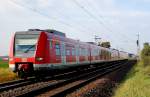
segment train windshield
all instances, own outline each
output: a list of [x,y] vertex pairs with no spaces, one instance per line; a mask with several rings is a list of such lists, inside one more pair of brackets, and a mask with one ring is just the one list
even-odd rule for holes
[[15,50],[15,56],[20,57],[29,57],[33,56],[35,51],[37,42],[39,35],[35,34],[31,35],[25,34],[19,34],[21,35],[17,34],[15,37],[15,48],[14,46]]

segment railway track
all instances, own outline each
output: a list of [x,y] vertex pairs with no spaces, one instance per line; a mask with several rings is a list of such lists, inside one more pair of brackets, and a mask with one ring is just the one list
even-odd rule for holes
[[[124,62],[125,61],[121,61],[117,63],[116,62],[110,63],[104,64],[106,65],[101,65],[98,67],[87,68],[84,70],[80,71],[76,71],[68,72],[63,74],[55,75],[54,77],[50,77],[48,78],[44,81],[38,81],[40,82],[35,81],[27,81],[20,80],[18,84],[21,84],[22,82],[22,85],[17,85],[15,86],[14,84],[17,84],[17,80],[16,82],[11,82],[7,84],[5,83],[5,85],[4,84],[0,84],[0,86],[3,90],[0,90],[0,97],[10,97],[14,96],[19,97],[26,97],[30,95],[31,96],[35,96],[39,95],[40,96],[47,95],[54,96],[58,96],[67,94],[67,92],[83,85],[90,82],[91,81],[100,76],[102,76],[108,73],[109,72],[113,71],[114,69],[121,68],[121,67]],[[4,88],[6,89],[3,88],[7,86],[6,85],[8,85],[7,87],[9,86],[9,88]],[[86,72],[88,71],[89,73]],[[23,84],[24,83],[26,84]]]
[[12,89],[23,86],[34,83],[36,80],[33,76],[32,78],[26,79],[27,80],[22,79],[11,81],[5,83],[1,83],[0,86],[0,92],[5,91],[11,89]]
[[51,89],[52,90],[47,91],[47,89],[44,89],[48,92],[45,92],[41,94],[40,95],[37,91],[38,96],[35,95],[35,94],[31,96],[42,97],[63,97],[79,88],[91,82],[92,81],[96,80],[96,79],[105,75],[115,70],[117,70],[121,68],[123,66],[127,64],[127,63],[121,66],[120,65],[120,64],[115,65],[111,66],[101,69],[99,69],[95,71],[85,74],[82,75],[74,78],[71,80],[65,82],[65,80],[63,84],[59,85],[58,86]]

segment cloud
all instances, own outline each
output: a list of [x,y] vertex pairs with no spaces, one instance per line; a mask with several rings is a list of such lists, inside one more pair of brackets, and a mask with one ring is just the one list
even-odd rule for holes
[[[140,10],[140,8],[135,8],[135,10],[131,9],[133,8],[128,8],[128,4],[130,4],[130,2],[134,2],[135,0],[129,1],[131,0],[124,1],[125,3],[122,2],[118,0],[77,0],[83,7],[91,12],[96,18],[96,19],[91,18],[84,10],[77,5],[71,0],[1,0],[0,9],[0,15],[1,13],[0,21],[1,21],[0,25],[1,29],[0,28],[0,33],[4,32],[6,33],[2,36],[0,36],[0,40],[1,42],[4,35],[7,39],[5,43],[4,45],[3,43],[4,48],[8,48],[5,51],[9,48],[7,44],[8,44],[12,33],[13,32],[21,30],[26,30],[30,28],[42,28],[40,29],[51,28],[56,29],[64,32],[68,35],[67,36],[75,39],[79,39],[82,41],[94,41],[94,35],[99,35],[104,40],[108,40],[112,42],[114,48],[118,47],[119,48],[126,48],[124,49],[131,52],[135,52],[135,48],[136,46],[135,42],[137,37],[136,38],[136,33],[140,31],[142,33],[141,37],[146,37],[142,39],[142,42],[146,41],[150,41],[148,37],[150,25],[150,21],[149,19],[150,15],[149,8],[145,8],[148,10]],[[149,0],[137,0],[137,2],[142,2],[143,5],[146,1],[148,4]],[[105,24],[106,28],[105,29],[104,25],[100,24],[97,19],[98,19]],[[14,1],[18,3],[17,5],[11,1]],[[18,5],[19,4],[24,5],[24,7],[22,7]],[[5,52],[1,49],[0,53],[1,53]],[[107,29],[108,28],[112,30],[112,32]],[[36,11],[40,12],[40,14],[37,13]],[[43,13],[45,15],[39,15]],[[32,9],[36,10],[34,11],[30,9]],[[132,47],[133,48],[129,48],[127,47]],[[29,7],[29,9],[27,8],[25,7]]]

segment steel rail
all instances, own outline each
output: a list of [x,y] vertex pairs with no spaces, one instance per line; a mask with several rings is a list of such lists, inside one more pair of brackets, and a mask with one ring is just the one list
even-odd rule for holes
[[98,78],[99,78],[110,73],[110,72],[114,72],[114,71],[119,69],[123,66],[117,66],[117,67],[107,70],[102,73],[98,74],[86,79],[87,80],[82,80],[82,81],[68,88],[65,88],[65,89],[50,95],[47,96],[54,97],[63,97],[67,95],[67,94],[72,92],[79,88],[84,86],[89,83],[97,79]]
[[[67,80],[69,79],[65,76],[70,76],[70,78],[73,74],[73,76],[78,75],[80,74],[78,73],[84,73],[88,71],[93,71],[94,69],[96,70],[97,68],[101,68],[102,71],[105,67],[106,68],[113,66],[112,65],[116,66],[115,63],[121,64],[122,63],[126,61],[120,61],[116,62],[107,62],[104,64],[102,64],[98,66],[91,68],[87,68],[81,71],[76,71],[66,72],[62,74],[55,75],[52,77],[48,77],[43,81],[45,82],[50,80],[59,78],[63,77],[63,76],[67,78]],[[12,89],[21,87],[26,85],[35,84],[33,83],[38,83],[38,81],[35,81],[33,77],[32,79],[22,80],[18,81],[20,80],[16,81],[9,82],[2,84],[0,84],[1,85],[0,90],[0,95],[3,91],[7,92],[9,90],[13,91]],[[58,84],[56,83],[53,84],[51,83],[50,82],[48,86],[53,87],[53,85]],[[59,81],[58,82],[58,83],[62,83],[65,82],[61,80]],[[20,95],[22,96],[28,94],[27,92],[26,94]],[[58,85],[54,86],[55,87]],[[31,92],[33,92],[32,90]],[[39,82],[40,84],[40,81]],[[29,93],[30,95],[30,92]]]
[[[101,70],[101,72],[107,69],[109,69],[113,67],[114,67],[118,66],[116,64],[114,65],[113,63],[113,66],[102,68],[98,68],[97,70],[89,72],[90,73],[87,73],[73,77],[62,81],[58,81],[58,82],[53,84],[49,83],[48,85],[41,88],[35,89],[27,93],[22,94],[16,97],[25,97],[29,95],[31,96],[35,96],[47,91],[47,90],[51,90],[57,88],[58,88],[65,85],[75,81],[81,78],[88,77],[86,76],[93,75],[95,73],[100,72]],[[117,64],[119,65],[123,64],[121,63],[123,62],[119,63]]]
[[10,81],[5,83],[1,83],[0,86],[0,92],[5,91],[11,89],[15,89],[13,88],[24,86],[30,84],[32,84],[35,80],[35,78],[30,78],[25,80],[23,79],[16,80],[14,81]]

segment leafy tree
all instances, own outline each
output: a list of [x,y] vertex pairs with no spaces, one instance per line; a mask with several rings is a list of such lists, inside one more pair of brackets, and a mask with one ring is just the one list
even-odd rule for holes
[[150,47],[149,43],[144,43],[144,49],[142,51],[142,57],[146,56],[150,56]]
[[107,47],[105,48],[110,48],[111,47],[110,42],[103,42],[98,44],[100,45],[98,46]]

